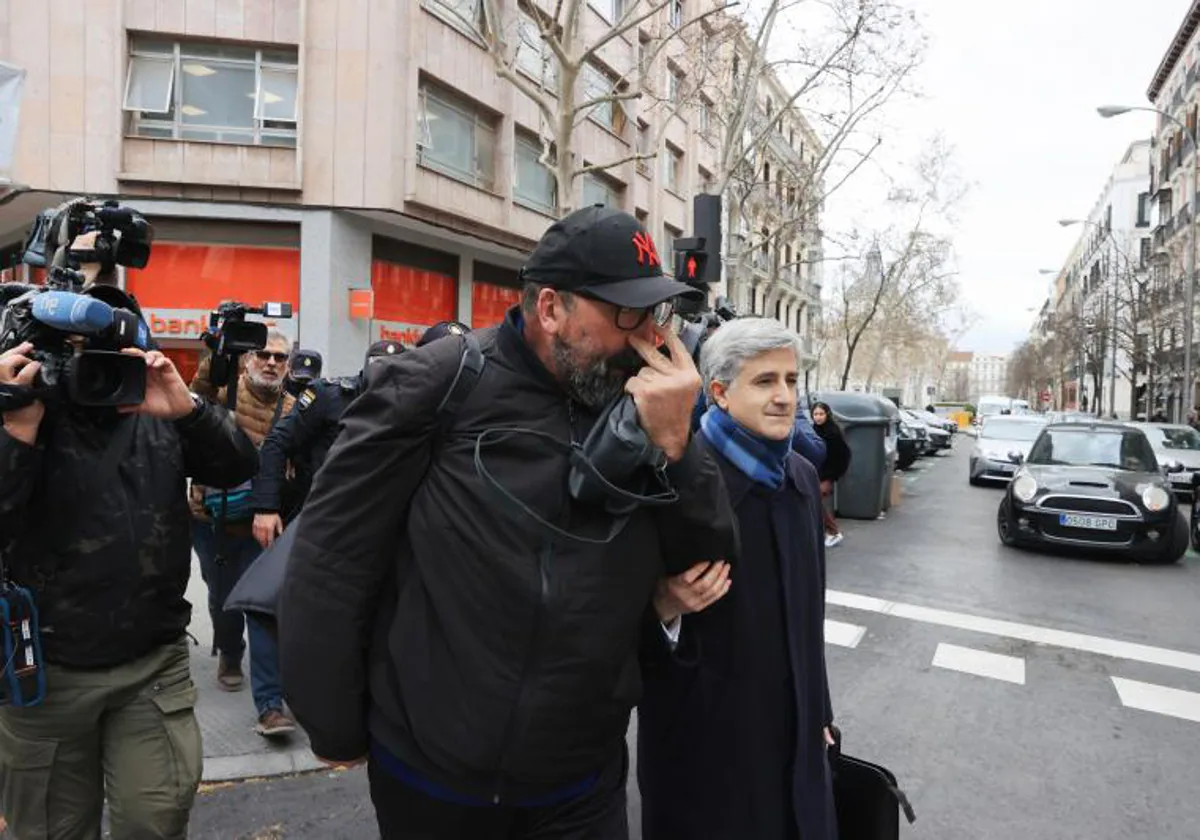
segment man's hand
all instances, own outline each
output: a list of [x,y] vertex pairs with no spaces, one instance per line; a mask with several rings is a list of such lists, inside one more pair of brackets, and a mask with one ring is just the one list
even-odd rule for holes
[[341,770],[346,770],[367,764],[368,756],[365,755],[361,757],[350,761],[336,761],[323,758],[319,756],[315,756],[320,763],[331,768]]
[[665,357],[652,345],[636,337],[631,337],[630,344],[646,362],[646,366],[626,383],[625,389],[634,399],[640,424],[651,441],[665,452],[669,460],[673,462],[682,458],[690,438],[692,413],[701,387],[701,378],[689,353],[673,331],[655,326],[655,333],[664,343],[670,355]]
[[158,351],[145,352],[135,348],[126,348],[123,353],[143,358],[147,366],[146,396],[140,405],[122,406],[117,409],[123,413],[135,413],[166,420],[176,420],[187,416],[195,409],[190,390],[169,358]]
[[660,579],[654,599],[654,606],[661,622],[666,624],[683,614],[698,612],[708,607],[728,593],[732,582],[729,578],[729,563],[724,561],[698,563],[682,574]]
[[[0,383],[25,388],[32,388],[41,364],[29,359],[26,354],[33,350],[33,344],[26,342],[0,354]],[[23,408],[3,413],[3,428],[9,436],[31,446],[35,443],[39,426],[45,412],[44,404],[40,401],[36,401]]]
[[264,512],[255,514],[252,527],[253,535],[257,542],[265,549],[271,546],[276,538],[283,532],[283,525],[281,517],[278,513],[270,513]]

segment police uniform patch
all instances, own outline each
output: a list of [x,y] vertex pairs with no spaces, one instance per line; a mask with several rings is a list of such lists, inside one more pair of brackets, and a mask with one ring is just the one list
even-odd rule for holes
[[314,403],[316,399],[316,393],[310,388],[302,392],[297,401],[299,409],[302,410],[306,409]]
[[448,332],[453,335],[463,335],[463,330],[457,323],[453,323],[448,326]]

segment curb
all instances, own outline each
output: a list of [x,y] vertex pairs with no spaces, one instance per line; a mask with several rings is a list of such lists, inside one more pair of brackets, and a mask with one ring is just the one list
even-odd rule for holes
[[202,783],[210,783],[240,781],[251,778],[266,778],[290,775],[321,769],[326,767],[306,749],[283,752],[263,753],[259,752],[233,756],[205,756],[203,764]]

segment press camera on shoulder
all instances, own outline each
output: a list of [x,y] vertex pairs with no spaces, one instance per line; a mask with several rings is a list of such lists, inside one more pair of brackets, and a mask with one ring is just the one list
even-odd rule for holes
[[47,270],[46,285],[6,284],[0,287],[0,353],[26,342],[34,345],[29,357],[42,364],[33,388],[0,386],[0,411],[16,410],[36,400],[67,402],[90,408],[140,404],[145,398],[146,374],[143,360],[120,352],[127,347],[149,348],[149,334],[130,297],[105,278],[111,277],[117,264],[141,269],[148,263],[153,235],[152,225],[136,211],[110,200],[100,203],[77,199],[38,214],[25,244],[23,263]]

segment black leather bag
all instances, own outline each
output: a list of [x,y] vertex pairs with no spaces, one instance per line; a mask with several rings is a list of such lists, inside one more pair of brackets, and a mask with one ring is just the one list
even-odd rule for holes
[[897,840],[899,836],[901,810],[910,824],[915,821],[915,814],[906,796],[900,788],[894,775],[884,767],[844,754],[841,749],[841,732],[835,727],[831,727],[835,742],[828,750],[840,840]]

